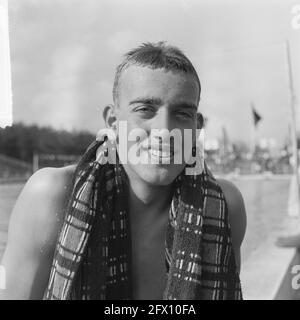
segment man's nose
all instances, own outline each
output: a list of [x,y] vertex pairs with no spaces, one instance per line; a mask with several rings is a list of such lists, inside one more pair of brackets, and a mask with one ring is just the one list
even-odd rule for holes
[[170,132],[171,132],[173,128],[172,121],[168,108],[161,107],[155,118],[153,120],[151,124],[151,129],[150,133],[151,135],[152,143],[169,144],[170,142]]
[[154,118],[151,125],[151,129],[157,129],[161,130],[162,129],[171,130],[172,125],[171,120],[170,114],[168,108],[164,107],[161,107],[157,114]]

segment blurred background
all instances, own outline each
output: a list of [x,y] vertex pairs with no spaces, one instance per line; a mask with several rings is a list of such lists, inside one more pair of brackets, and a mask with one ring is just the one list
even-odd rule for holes
[[242,192],[248,216],[248,228],[242,250],[242,260],[245,265],[262,243],[283,231],[287,217],[299,217],[299,187],[297,175],[297,159],[300,146],[300,114],[297,101],[300,96],[300,30],[291,22],[295,15],[292,10],[300,1],[281,0],[134,0],[8,0],[12,93],[13,101],[12,126],[0,128],[0,258],[6,243],[8,222],[12,208],[27,179],[34,171],[46,166],[63,166],[77,161],[97,132],[103,126],[102,111],[105,105],[112,102],[112,87],[115,69],[126,51],[144,42],[164,40],[182,49],[194,64],[202,84],[202,93],[199,110],[205,117],[205,139],[206,157],[208,164],[216,175],[232,180]]

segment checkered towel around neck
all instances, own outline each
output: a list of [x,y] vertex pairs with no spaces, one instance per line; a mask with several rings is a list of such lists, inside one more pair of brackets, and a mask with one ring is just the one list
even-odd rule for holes
[[[84,299],[103,300],[107,299],[126,300],[133,300],[132,279],[131,242],[129,214],[127,207],[127,178],[122,164],[100,164],[96,158],[96,152],[102,142],[94,141],[88,148],[77,165],[73,179],[72,190],[66,211],[64,222],[57,242],[47,287],[43,299]],[[170,300],[242,300],[242,294],[239,276],[236,266],[232,244],[227,205],[221,189],[205,163],[203,173],[196,175],[186,175],[184,170],[175,180],[175,189],[170,208],[165,241],[165,256],[167,281],[162,299]]]

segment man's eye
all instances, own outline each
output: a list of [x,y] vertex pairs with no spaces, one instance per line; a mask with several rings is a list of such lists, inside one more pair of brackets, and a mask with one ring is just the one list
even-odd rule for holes
[[135,112],[148,113],[156,112],[155,111],[153,107],[145,106],[141,106],[143,107],[138,107],[134,109]]
[[179,111],[178,113],[177,111],[177,116],[185,118],[191,118],[194,116],[192,114],[187,112]]

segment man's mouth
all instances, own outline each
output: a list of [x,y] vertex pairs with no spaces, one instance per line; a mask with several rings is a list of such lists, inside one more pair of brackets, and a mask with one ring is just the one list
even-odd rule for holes
[[174,152],[173,148],[169,145],[152,145],[147,148],[143,148],[143,151],[147,151],[151,158],[165,160],[172,160],[174,157]]
[[150,149],[147,151],[153,156],[163,158],[171,158],[169,159],[173,158],[173,153],[171,152],[162,151]]

